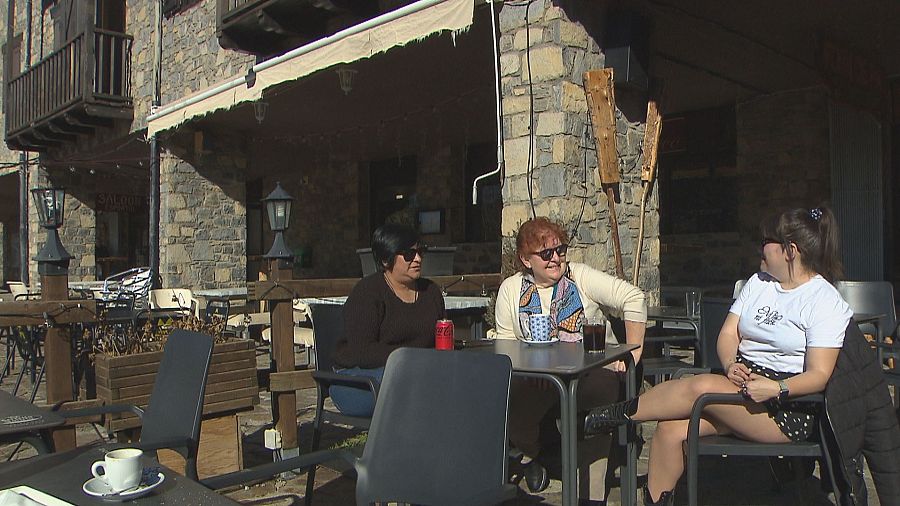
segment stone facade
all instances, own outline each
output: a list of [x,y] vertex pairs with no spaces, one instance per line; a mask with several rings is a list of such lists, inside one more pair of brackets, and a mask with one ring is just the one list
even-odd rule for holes
[[[504,256],[513,255],[517,228],[532,215],[528,186],[532,191],[534,214],[556,220],[572,233],[569,258],[611,273],[615,272],[614,252],[610,235],[608,201],[601,188],[582,77],[585,71],[603,67],[604,58],[597,43],[582,23],[593,24],[593,20],[573,19],[567,10],[550,1],[540,0],[525,6],[504,5],[500,14],[505,168],[502,227]],[[617,147],[621,181],[616,209],[625,274],[630,281],[639,222],[638,213],[641,193],[640,166],[645,106],[640,100],[624,93],[617,100]],[[655,193],[648,202],[639,286],[650,293],[659,287],[658,268],[659,261],[657,199]],[[513,264],[513,258],[504,258],[504,272],[508,273]],[[628,117],[626,110],[643,111]]]
[[242,140],[232,136],[207,136],[206,141],[210,149],[198,155],[174,143],[167,146],[161,157],[160,170],[160,274],[163,287],[213,288],[244,285],[246,278],[246,232],[245,177],[247,159]]

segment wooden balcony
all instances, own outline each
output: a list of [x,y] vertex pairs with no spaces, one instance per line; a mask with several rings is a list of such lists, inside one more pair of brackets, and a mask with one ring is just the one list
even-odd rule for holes
[[5,138],[9,148],[37,151],[46,151],[77,140],[79,135],[90,135],[98,128],[112,126],[114,120],[131,120],[133,116],[130,78],[133,37],[127,34],[108,31],[92,27],[72,39],[25,72],[5,84]]
[[217,0],[217,33],[221,47],[266,56],[279,54],[329,35],[379,14],[379,4],[377,0],[333,0],[329,2],[316,2],[312,0]]

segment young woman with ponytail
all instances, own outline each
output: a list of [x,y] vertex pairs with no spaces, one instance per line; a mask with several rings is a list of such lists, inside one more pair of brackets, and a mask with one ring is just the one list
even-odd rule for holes
[[695,400],[704,393],[742,393],[747,400],[739,405],[710,405],[704,411],[700,429],[701,435],[732,434],[753,441],[774,443],[807,440],[816,425],[815,415],[802,404],[791,402],[792,397],[824,391],[835,367],[852,311],[832,284],[841,274],[837,225],[831,210],[823,207],[811,209],[792,209],[761,224],[761,271],[751,277],[732,306],[718,337],[717,351],[726,375],[706,374],[661,383],[636,399],[593,410],[586,420],[586,432],[599,432],[630,419],[636,421],[660,420],[651,443],[645,504],[673,504],[673,490],[684,469],[682,445],[687,435],[688,418]]

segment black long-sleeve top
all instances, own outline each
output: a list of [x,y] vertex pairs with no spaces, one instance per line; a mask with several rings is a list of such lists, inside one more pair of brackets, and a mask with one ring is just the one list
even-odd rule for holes
[[388,355],[398,347],[434,347],[435,322],[444,317],[445,311],[443,298],[438,286],[426,278],[417,280],[418,297],[414,303],[406,303],[398,298],[387,283],[381,271],[364,278],[354,287],[344,306],[345,333],[337,344],[333,359],[335,364],[343,368],[356,367],[371,369],[385,366]]

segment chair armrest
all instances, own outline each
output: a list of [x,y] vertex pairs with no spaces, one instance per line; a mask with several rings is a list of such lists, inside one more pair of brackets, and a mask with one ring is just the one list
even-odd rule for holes
[[73,418],[77,418],[93,416],[104,414],[113,414],[117,413],[130,412],[142,419],[144,411],[139,407],[129,404],[114,404],[110,405],[104,405],[77,409],[65,410],[59,410],[59,405],[54,406],[53,410],[57,412],[61,416],[68,420]]
[[61,415],[66,418],[66,423],[70,425],[89,423],[100,423],[102,413],[91,414],[79,417],[74,417],[67,414],[77,410],[83,410],[87,409],[92,410],[100,407],[104,405],[103,401],[98,399],[90,399],[79,401],[60,401],[51,406],[41,406],[55,412],[62,411]]
[[712,372],[710,368],[683,368],[678,370],[672,375],[672,379],[680,379],[683,375],[688,375],[704,374]]
[[261,465],[235,472],[208,478],[200,481],[201,484],[214,490],[240,485],[246,483],[265,479],[286,472],[336,460],[341,460],[354,466],[358,458],[346,449],[331,449],[313,452],[276,462]]
[[379,386],[374,378],[363,376],[352,376],[343,374],[324,371],[317,371],[312,373],[313,378],[322,388],[327,388],[333,385],[345,386],[359,388],[366,388],[372,392],[376,399],[379,391]]

